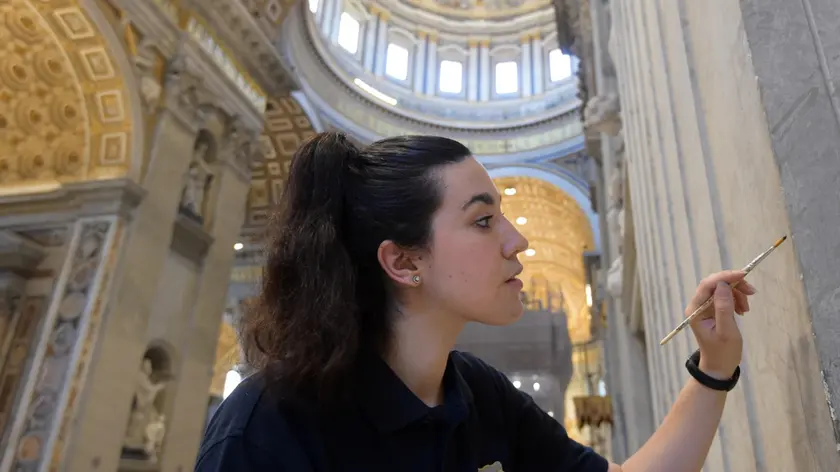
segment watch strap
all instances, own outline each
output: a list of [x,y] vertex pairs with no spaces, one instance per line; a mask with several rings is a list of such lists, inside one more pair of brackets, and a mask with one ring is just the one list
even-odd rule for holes
[[735,371],[731,378],[723,380],[714,378],[706,374],[699,368],[700,358],[700,351],[697,350],[688,358],[685,365],[689,373],[702,385],[708,388],[718,391],[731,391],[737,384],[740,377],[740,367],[736,367]]

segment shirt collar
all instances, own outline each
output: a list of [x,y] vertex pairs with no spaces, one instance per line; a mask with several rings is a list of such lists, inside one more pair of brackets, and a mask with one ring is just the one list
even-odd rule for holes
[[361,354],[359,384],[360,401],[366,415],[381,432],[394,432],[422,419],[434,411],[436,417],[439,411],[445,421],[458,423],[466,419],[474,396],[453,361],[450,352],[443,378],[444,400],[442,407],[430,408],[417,397],[399,378],[381,357],[372,353]]

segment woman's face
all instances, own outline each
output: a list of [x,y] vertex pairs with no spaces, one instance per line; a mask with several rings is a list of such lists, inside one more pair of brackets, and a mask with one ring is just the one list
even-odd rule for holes
[[443,202],[433,218],[429,257],[423,258],[418,265],[422,275],[422,290],[424,297],[445,312],[457,315],[466,320],[493,325],[505,325],[517,320],[523,312],[520,294],[524,284],[517,278],[522,269],[517,255],[528,248],[528,242],[502,214],[500,207],[500,195],[485,169],[473,158],[469,157],[462,162],[444,167],[438,172]]

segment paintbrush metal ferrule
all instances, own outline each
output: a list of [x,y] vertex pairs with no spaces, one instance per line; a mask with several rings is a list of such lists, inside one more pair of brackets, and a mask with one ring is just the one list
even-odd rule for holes
[[[668,342],[687,326],[689,325],[694,318],[707,309],[713,304],[713,297],[710,297],[687,317],[673,330],[660,341],[660,346],[664,345]],[[742,270],[746,276],[762,261],[786,240],[787,235],[780,238],[771,246],[747,264]],[[730,285],[733,288],[738,287],[740,280]]]

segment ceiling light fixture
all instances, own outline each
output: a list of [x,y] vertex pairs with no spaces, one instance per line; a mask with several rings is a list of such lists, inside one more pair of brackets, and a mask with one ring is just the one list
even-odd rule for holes
[[515,220],[518,225],[525,225],[527,222],[528,221],[526,217],[525,217],[519,216],[521,217],[517,217],[516,220]]
[[510,196],[515,195],[517,191],[514,187],[509,187],[504,189],[504,194]]
[[243,249],[244,247],[243,243],[242,243],[236,242],[233,247],[235,251],[239,251]]
[[521,382],[519,380],[515,380],[514,382],[513,380],[513,384],[516,389],[519,389],[521,386]]
[[529,257],[531,257],[535,255],[536,253],[535,249],[530,248],[525,251],[525,255]]

